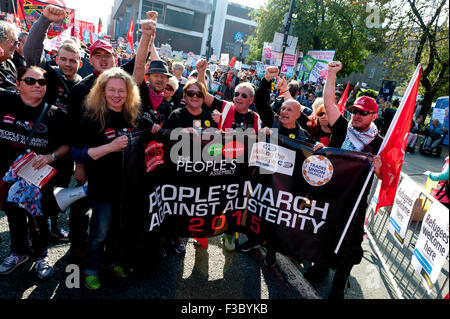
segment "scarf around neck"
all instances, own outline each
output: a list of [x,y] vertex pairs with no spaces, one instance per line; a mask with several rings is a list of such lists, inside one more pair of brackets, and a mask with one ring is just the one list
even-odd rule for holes
[[150,87],[149,88],[149,96],[152,106],[153,110],[155,110],[159,107],[163,100],[164,96],[164,92],[159,92],[159,93],[155,91]]
[[346,138],[343,143],[341,148],[345,150],[356,151],[360,152],[369,144],[373,141],[378,134],[378,130],[375,124],[372,122],[368,131],[362,132],[357,131],[350,122],[348,125]]

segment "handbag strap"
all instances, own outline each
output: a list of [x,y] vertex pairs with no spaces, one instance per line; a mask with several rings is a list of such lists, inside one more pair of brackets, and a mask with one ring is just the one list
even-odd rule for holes
[[28,148],[32,138],[37,128],[37,127],[40,123],[44,115],[45,114],[48,107],[48,103],[45,102],[44,106],[39,116],[32,129],[25,145],[26,147],[24,148]]

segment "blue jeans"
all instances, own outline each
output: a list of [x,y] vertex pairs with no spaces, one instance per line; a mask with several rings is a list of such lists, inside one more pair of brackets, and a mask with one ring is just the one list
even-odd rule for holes
[[106,264],[117,262],[120,256],[120,250],[118,234],[119,223],[118,222],[119,217],[117,209],[113,203],[98,201],[100,200],[92,200],[92,215],[90,225],[90,230],[88,238],[88,243],[86,256],[85,271],[87,275],[93,275],[97,274],[100,265],[103,259]]

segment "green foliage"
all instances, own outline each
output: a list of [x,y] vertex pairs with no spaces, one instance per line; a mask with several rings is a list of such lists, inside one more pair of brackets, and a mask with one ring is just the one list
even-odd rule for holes
[[357,97],[358,98],[362,96],[367,96],[376,99],[379,93],[374,90],[370,89],[363,89],[358,92]]
[[[341,77],[355,71],[363,71],[363,61],[372,52],[376,53],[384,51],[385,46],[382,28],[367,28],[367,20],[370,13],[366,12],[367,1],[333,0],[296,0],[292,21],[294,26],[292,35],[298,37],[298,49],[306,54],[308,50],[336,50],[335,60],[343,62],[343,68],[340,72]],[[246,43],[250,45],[250,55],[248,60],[260,60],[264,42],[273,42],[274,32],[280,32],[284,15],[289,10],[290,0],[269,0],[265,6],[254,11],[251,18],[258,23],[258,27]],[[374,4],[386,1],[376,0]]]

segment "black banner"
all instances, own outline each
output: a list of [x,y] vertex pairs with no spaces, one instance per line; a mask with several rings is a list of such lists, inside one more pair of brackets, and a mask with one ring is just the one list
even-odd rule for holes
[[[140,227],[144,227],[149,231],[159,231],[170,236],[185,237],[211,237],[225,232],[230,233],[238,232],[267,241],[278,251],[286,255],[313,261],[328,261],[334,250],[370,170],[370,155],[331,148],[313,152],[311,145],[280,136],[268,142],[265,137],[261,138],[244,134],[212,133],[201,134],[175,133],[172,141],[168,138],[141,137],[135,138],[125,153],[126,170],[132,173],[124,175],[128,182],[124,184],[133,200],[132,207],[138,203],[144,203],[146,214],[140,221]],[[138,197],[143,189],[145,200]]]

